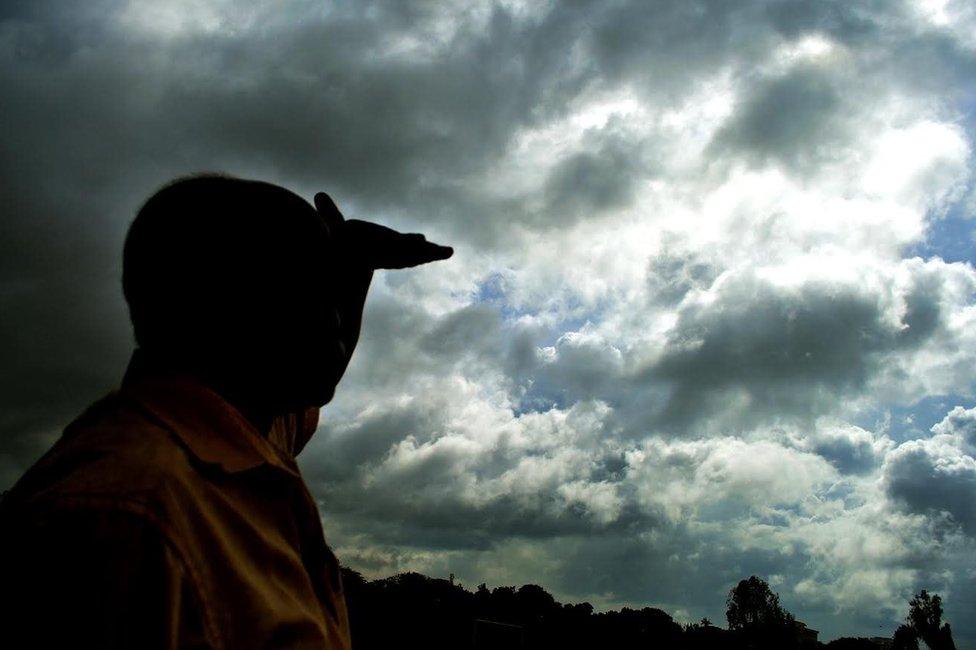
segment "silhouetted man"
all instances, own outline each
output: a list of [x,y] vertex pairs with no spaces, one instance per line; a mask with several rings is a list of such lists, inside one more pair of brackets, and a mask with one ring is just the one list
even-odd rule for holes
[[315,208],[288,190],[266,183],[209,175],[177,180],[150,197],[130,227],[124,249],[123,286],[138,346],[119,389],[98,402],[68,426],[60,440],[21,479],[0,505],[0,589],[4,592],[0,636],[15,647],[184,648],[349,648],[349,628],[338,563],[324,539],[317,508],[303,481],[294,458],[315,430],[319,408],[331,399],[358,340],[364,302],[374,269],[407,267],[449,257],[453,250],[367,222],[345,219],[325,193],[315,196]]

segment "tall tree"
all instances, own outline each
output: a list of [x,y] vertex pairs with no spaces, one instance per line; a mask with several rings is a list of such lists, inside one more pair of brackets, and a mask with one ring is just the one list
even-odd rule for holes
[[920,639],[932,650],[956,650],[950,629],[949,623],[942,623],[943,610],[941,597],[937,594],[930,594],[925,590],[921,590],[910,602],[909,612],[906,622]]
[[727,617],[729,629],[738,630],[761,627],[781,627],[793,622],[793,616],[780,606],[778,595],[771,590],[767,582],[756,576],[751,577],[740,581],[737,586],[730,590],[727,601]]

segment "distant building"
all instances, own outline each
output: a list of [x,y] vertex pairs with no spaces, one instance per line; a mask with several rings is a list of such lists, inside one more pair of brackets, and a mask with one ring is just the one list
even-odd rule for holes
[[819,632],[816,630],[808,627],[804,622],[798,620],[794,622],[798,640],[801,648],[809,648],[813,649],[819,647],[818,638]]

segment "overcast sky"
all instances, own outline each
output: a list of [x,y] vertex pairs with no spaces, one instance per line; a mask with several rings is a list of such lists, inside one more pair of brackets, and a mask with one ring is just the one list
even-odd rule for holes
[[10,486],[82,408],[118,383],[133,345],[119,281],[124,231],[143,199],[168,178],[213,169],[283,184],[306,197],[326,189],[350,217],[374,219],[455,246],[454,259],[417,270],[380,273],[369,298],[361,346],[301,463],[323,513],[327,536],[342,561],[374,578],[406,570],[459,578],[466,586],[538,583],[566,601],[588,600],[599,608],[654,605],[686,621],[705,616],[724,624],[724,595],[737,580],[755,573],[768,579],[786,606],[822,635],[890,635],[918,588],[942,593],[961,649],[976,643],[976,443],[976,276],[974,134],[976,123],[976,9],[968,1],[777,2],[321,2],[1,0],[0,5],[0,489]]

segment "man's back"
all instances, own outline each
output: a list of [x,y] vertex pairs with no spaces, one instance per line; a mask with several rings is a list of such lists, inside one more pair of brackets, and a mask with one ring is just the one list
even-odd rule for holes
[[130,373],[121,389],[95,404],[67,428],[61,440],[11,490],[2,505],[2,539],[7,622],[29,636],[32,648],[43,644],[92,647],[287,647],[348,648],[348,623],[337,562],[323,539],[317,511],[286,445],[300,423],[282,417],[265,440],[243,416],[218,395],[185,374],[134,376]]

